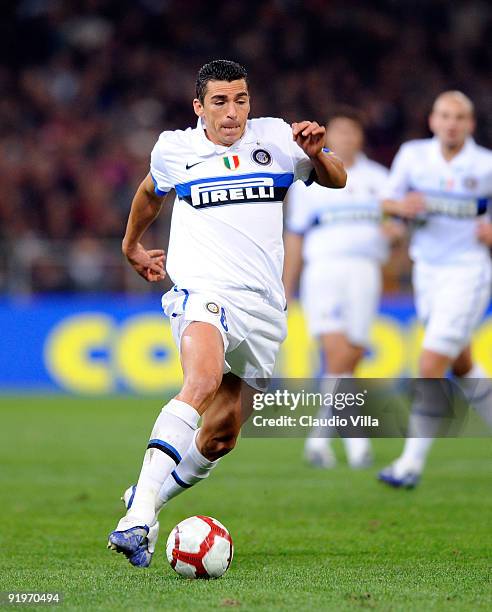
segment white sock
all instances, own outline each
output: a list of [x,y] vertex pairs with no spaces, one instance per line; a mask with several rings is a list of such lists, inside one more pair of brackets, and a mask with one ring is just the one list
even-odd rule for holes
[[410,437],[405,440],[404,449],[402,455],[394,462],[394,474],[396,478],[401,478],[408,472],[419,474],[423,471],[427,457],[434,440],[434,438],[416,438]]
[[488,425],[492,427],[492,382],[488,377],[486,373],[480,365],[475,364],[469,372],[464,377],[455,377],[456,381],[462,390],[465,397],[469,403],[482,417]]
[[[312,450],[324,448],[330,445],[330,439],[337,435],[337,429],[334,427],[319,425],[311,430],[306,441],[306,449]],[[338,383],[338,379],[351,377],[352,373],[342,373],[340,374],[328,374],[324,375],[320,382],[320,394],[334,394]],[[328,406],[322,405],[315,418],[320,419],[329,419],[334,413],[332,406]]]
[[195,433],[189,446],[181,461],[166,479],[160,490],[156,500],[156,511],[158,512],[166,502],[173,498],[209,476],[212,469],[218,464],[219,460],[211,461],[202,455],[198,449],[196,443],[197,436],[200,430],[198,429]]
[[354,466],[358,464],[369,455],[371,455],[371,444],[369,439],[364,437],[358,438],[342,438],[347,456],[349,464]]
[[427,390],[423,387],[421,389],[421,395],[413,403],[409,420],[408,434],[402,455],[394,462],[394,471],[397,478],[402,477],[405,473],[410,472],[420,474],[423,470],[428,454],[436,436],[442,424],[442,421],[438,414],[433,415],[432,410],[426,405],[430,399],[433,403],[437,404],[443,401],[443,396],[440,394],[437,380],[436,383],[430,382],[429,385],[434,385],[434,387],[428,387]]
[[433,378],[425,379],[416,380],[415,395],[409,420],[408,437],[405,442],[403,453],[394,464],[395,477],[401,477],[408,472],[420,474],[423,470],[429,452],[434,440],[453,414],[451,409],[454,401],[450,380]]
[[[366,455],[371,452],[371,446],[368,438],[342,438],[346,453],[350,464],[352,463],[356,464]],[[306,443],[306,450],[316,450],[330,445],[330,439],[337,435],[337,429],[334,427],[319,427],[313,428]],[[320,389],[321,393],[335,393],[337,385],[338,379],[354,377],[352,372],[344,372],[337,374],[327,374],[321,382]],[[317,418],[330,418],[334,413],[332,406],[322,406],[317,414]]]
[[121,530],[137,525],[144,525],[151,526],[156,520],[155,508],[156,504],[156,499],[162,485],[173,469],[178,465],[189,446],[198,423],[199,414],[191,405],[173,398],[162,410],[155,423],[147,449],[138,481],[132,505],[126,516],[119,523],[117,529]]

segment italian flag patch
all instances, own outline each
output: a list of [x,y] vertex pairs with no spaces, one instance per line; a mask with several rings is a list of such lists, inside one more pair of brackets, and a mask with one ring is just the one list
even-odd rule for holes
[[239,156],[237,155],[228,155],[224,157],[223,158],[224,164],[228,170],[234,170],[238,168],[239,166]]

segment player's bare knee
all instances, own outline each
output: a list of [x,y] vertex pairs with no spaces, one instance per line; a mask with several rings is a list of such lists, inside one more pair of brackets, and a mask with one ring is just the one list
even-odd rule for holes
[[352,351],[344,348],[330,361],[327,362],[330,364],[330,373],[334,375],[339,374],[345,374],[348,372],[352,372],[355,366],[355,362],[354,357]]
[[348,359],[348,367],[347,372],[353,372],[357,366],[364,356],[365,350],[362,346],[354,344],[350,346],[350,355]]
[[440,378],[444,376],[449,365],[450,365],[450,361],[447,357],[431,352],[424,352],[420,360],[419,373],[420,377],[425,378]]
[[435,377],[434,370],[435,372],[435,367],[432,361],[430,360],[421,360],[419,371],[419,373],[420,377],[425,378],[433,378]]

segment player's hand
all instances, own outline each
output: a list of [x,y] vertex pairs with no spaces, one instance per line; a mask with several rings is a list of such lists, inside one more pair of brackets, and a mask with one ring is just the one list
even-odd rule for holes
[[487,221],[482,221],[478,223],[476,235],[478,240],[487,246],[492,247],[492,223]]
[[324,145],[326,128],[313,121],[303,121],[301,122],[292,124],[292,129],[293,139],[304,151],[309,157],[316,157],[321,151]]
[[140,276],[149,282],[156,282],[165,278],[164,264],[165,254],[163,250],[153,249],[155,250],[147,250],[139,243],[134,248],[128,249],[124,253],[130,263]]
[[400,242],[404,240],[407,234],[407,228],[404,222],[393,219],[384,219],[381,225],[381,231],[383,235],[391,244],[395,244]]
[[400,200],[394,202],[393,207],[392,214],[408,219],[412,219],[425,212],[425,200],[423,194],[416,192],[411,192],[407,194]]

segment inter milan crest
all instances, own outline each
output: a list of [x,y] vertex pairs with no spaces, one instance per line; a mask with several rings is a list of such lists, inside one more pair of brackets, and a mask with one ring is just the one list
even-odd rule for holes
[[214,302],[209,302],[206,304],[206,308],[210,313],[215,314],[219,314],[220,310],[219,306]]
[[253,161],[260,165],[265,166],[272,164],[272,156],[267,150],[263,149],[255,149],[251,155]]
[[234,170],[238,168],[240,163],[239,156],[237,155],[228,155],[223,157],[223,161],[226,168],[230,170]]

